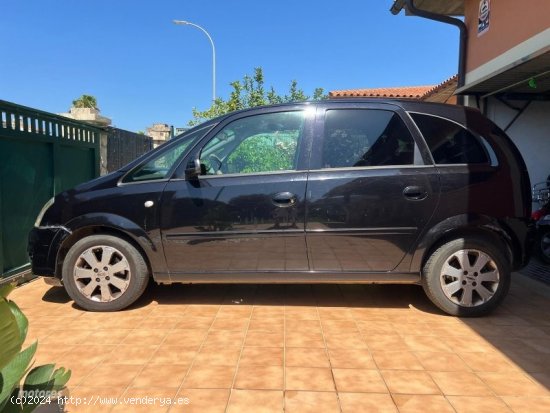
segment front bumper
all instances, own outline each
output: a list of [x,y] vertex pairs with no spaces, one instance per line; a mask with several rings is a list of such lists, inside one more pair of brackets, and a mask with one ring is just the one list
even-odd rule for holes
[[57,254],[64,239],[68,237],[71,233],[68,229],[62,226],[49,226],[45,227],[35,227],[30,231],[27,251],[31,262],[32,273],[39,276],[52,277],[56,277],[56,264]]

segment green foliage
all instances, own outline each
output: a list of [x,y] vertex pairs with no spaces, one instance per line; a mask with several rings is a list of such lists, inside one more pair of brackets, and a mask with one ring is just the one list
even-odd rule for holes
[[72,102],[73,107],[78,108],[88,108],[99,109],[97,105],[97,101],[95,97],[91,95],[89,95],[83,94],[82,96]]
[[14,302],[7,299],[8,294],[13,290],[14,286],[2,286],[0,290],[0,340],[0,411],[8,413],[14,412],[25,413],[33,411],[39,404],[33,404],[33,398],[21,398],[25,403],[20,405],[12,403],[11,399],[19,394],[21,380],[26,376],[22,389],[24,391],[50,392],[62,389],[70,378],[70,372],[62,368],[54,370],[54,365],[49,365],[36,367],[29,372],[30,367],[37,348],[37,341],[22,351],[22,346],[26,338],[28,326],[28,320]]
[[233,111],[270,104],[304,101],[309,99],[316,100],[326,99],[323,88],[316,88],[312,97],[305,94],[303,90],[299,88],[296,80],[292,80],[287,96],[278,94],[272,85],[266,93],[264,74],[261,66],[254,69],[254,76],[245,75],[242,81],[237,80],[230,83],[232,89],[228,101],[218,97],[210,108],[203,111],[193,108],[192,112],[193,118],[189,123],[189,126],[195,126],[205,121],[225,114]]
[[228,158],[227,162],[229,171],[237,171],[241,173],[250,173],[293,169],[294,158],[296,150],[298,133],[293,134],[280,135],[265,134],[251,137],[245,140]]

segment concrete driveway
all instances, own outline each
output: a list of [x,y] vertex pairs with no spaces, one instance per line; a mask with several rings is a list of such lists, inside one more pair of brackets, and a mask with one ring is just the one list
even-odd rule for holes
[[76,308],[61,288],[49,287],[39,280],[17,289],[11,296],[27,314],[30,322],[29,341],[39,339],[38,363],[54,362],[73,371],[68,390],[72,397],[64,411],[163,412],[382,412],[533,413],[550,412],[550,287],[516,274],[509,297],[493,316],[476,319],[460,319],[443,315],[425,297],[421,288],[416,286],[336,285],[195,285],[151,286],[143,298],[128,311],[116,313],[89,313]]

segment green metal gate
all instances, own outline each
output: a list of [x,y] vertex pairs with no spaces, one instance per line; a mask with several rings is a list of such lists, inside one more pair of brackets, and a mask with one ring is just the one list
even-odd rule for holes
[[0,100],[0,282],[28,273],[30,267],[26,250],[28,234],[42,206],[54,195],[78,184],[99,176],[99,156],[100,129],[87,124],[49,113]]

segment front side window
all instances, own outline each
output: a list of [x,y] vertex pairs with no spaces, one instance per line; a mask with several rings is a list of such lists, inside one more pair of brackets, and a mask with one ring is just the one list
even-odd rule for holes
[[211,139],[203,148],[200,155],[200,161],[206,168],[206,175],[255,173],[293,170],[297,169],[297,153],[303,133],[306,112],[300,111],[293,112],[281,112],[256,115],[235,120],[226,126]]
[[432,154],[435,164],[486,164],[491,162],[482,142],[475,137],[472,133],[460,125],[445,119],[428,115],[416,113],[411,113],[411,116],[417,125],[425,140]]
[[202,137],[211,127],[205,127],[178,138],[179,142],[172,145],[164,150],[159,151],[159,154],[151,159],[147,162],[130,173],[124,180],[124,182],[135,182],[155,180],[166,179],[169,173],[175,165],[177,161],[181,158],[186,149],[190,147],[191,143]]
[[391,111],[383,110],[359,109],[327,110],[325,120],[325,129],[322,152],[322,162],[323,168],[357,167],[399,165],[409,165],[414,163],[415,143],[405,124],[397,114]]

